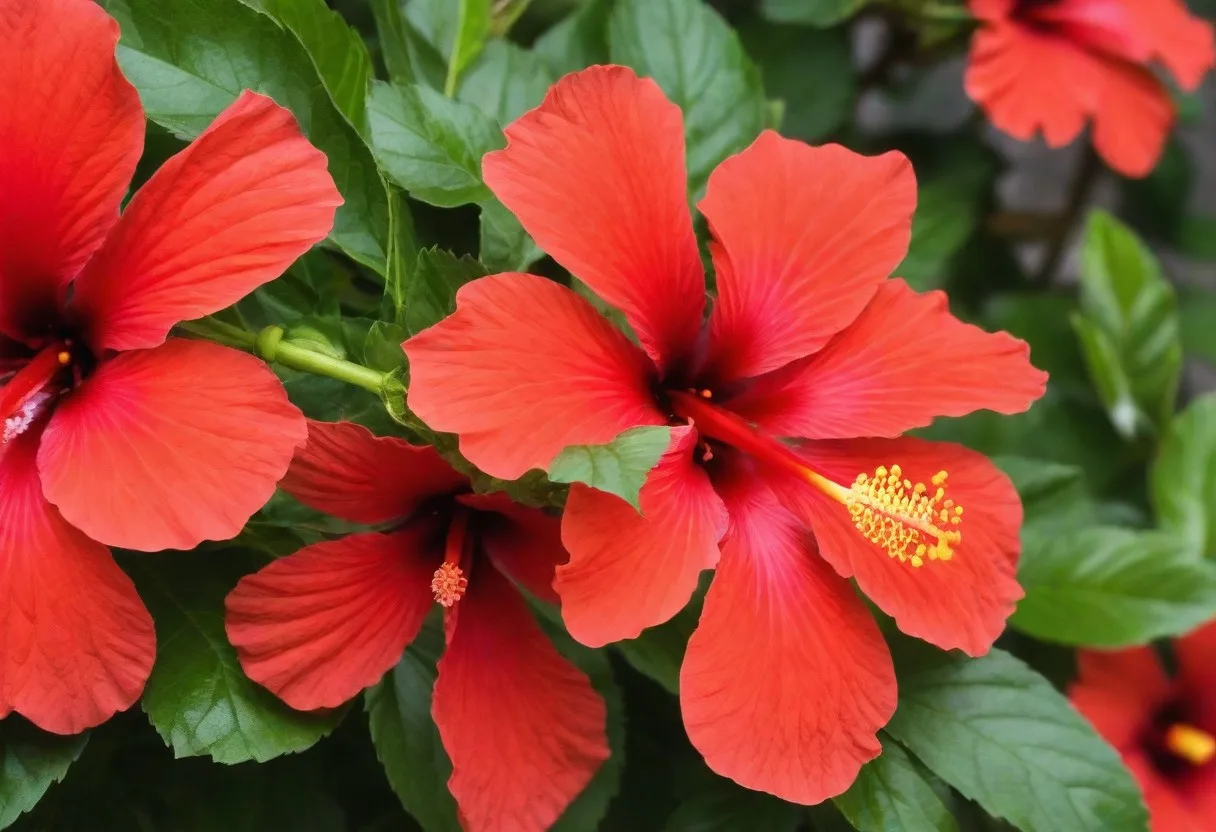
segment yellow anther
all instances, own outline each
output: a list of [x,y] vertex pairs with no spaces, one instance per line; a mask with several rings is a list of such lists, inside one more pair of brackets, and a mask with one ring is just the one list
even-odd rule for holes
[[71,353],[65,350],[59,352],[57,355],[57,360],[59,364],[66,366],[71,362]]
[[953,500],[945,500],[946,471],[939,472],[931,479],[937,490],[930,496],[924,483],[901,479],[902,471],[897,464],[888,469],[880,465],[872,476],[860,473],[849,489],[834,496],[846,505],[855,526],[865,539],[879,546],[891,557],[919,568],[927,561],[949,561],[961,540],[961,531],[951,527],[961,525],[962,507],[955,505]]
[[1204,766],[1216,757],[1216,738],[1207,732],[1184,723],[1178,723],[1170,726],[1165,735],[1164,741],[1167,748],[1174,755],[1195,766]]

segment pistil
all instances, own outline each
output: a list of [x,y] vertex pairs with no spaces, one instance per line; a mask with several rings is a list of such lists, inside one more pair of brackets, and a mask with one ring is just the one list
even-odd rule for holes
[[45,347],[17,372],[0,391],[0,418],[4,425],[0,444],[6,443],[22,433],[30,426],[54,395],[54,382],[59,373],[72,363],[72,355],[68,346],[62,342]]
[[453,512],[446,538],[444,563],[434,572],[431,587],[436,602],[446,608],[452,607],[464,596],[468,586],[468,580],[462,565],[471,549],[471,540],[468,527],[468,511],[462,507],[457,507]]

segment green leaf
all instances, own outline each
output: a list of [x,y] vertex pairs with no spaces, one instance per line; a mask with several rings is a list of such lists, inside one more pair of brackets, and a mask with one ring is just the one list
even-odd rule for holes
[[1000,649],[974,661],[902,641],[895,652],[900,691],[899,706],[886,730],[937,775],[993,815],[1005,819],[1025,832],[1147,832],[1147,815],[1137,785],[1117,754],[1045,679]]
[[437,676],[435,664],[443,648],[443,634],[436,620],[432,620],[406,652],[400,662],[376,685],[366,691],[365,700],[373,743],[390,785],[408,812],[429,832],[461,832],[455,801],[446,787],[452,768],[431,716],[432,690]]
[[454,95],[461,74],[480,53],[490,32],[491,16],[491,0],[455,0],[457,10],[456,29],[449,55],[448,67],[444,88],[445,96],[450,97]]
[[294,32],[282,29],[272,18],[236,0],[104,0],[103,4],[120,22],[122,37],[117,54],[125,76],[136,86],[148,118],[182,138],[195,139],[244,88],[262,92],[292,110],[309,139],[327,155],[330,172],[345,202],[338,210],[330,239],[353,259],[383,274],[389,233],[387,193],[370,151],[325,90],[312,59]]
[[612,61],[634,68],[639,74],[653,77],[671,100],[683,110],[686,137],[690,195],[701,193],[712,169],[725,158],[749,145],[764,127],[767,103],[757,70],[744,51],[735,33],[715,11],[699,0],[618,0],[610,16],[608,36]]
[[999,457],[991,460],[1010,477],[1022,500],[1024,517],[1022,534],[1024,541],[1032,535],[1051,535],[1092,523],[1095,513],[1092,501],[1086,489],[1081,468],[1042,460],[1017,457]]
[[505,143],[501,131],[491,118],[472,105],[450,100],[428,87],[416,85],[399,86],[375,82],[368,103],[369,134],[375,156],[389,177],[416,199],[441,207],[451,207],[487,200],[491,195],[481,178],[481,160],[486,152],[502,147]]
[[1152,468],[1150,480],[1152,497],[1160,526],[1178,533],[1193,553],[1216,559],[1216,394],[1209,394],[1195,400],[1173,420],[1161,444]]
[[[1210,364],[1216,364],[1216,328],[1211,323],[1216,320],[1216,292],[1192,289],[1183,291],[1179,305],[1181,336],[1184,350],[1188,357],[1198,358]],[[1210,232],[1216,238],[1216,222]]]
[[243,0],[246,4],[259,8],[295,34],[308,53],[319,76],[334,103],[353,126],[361,127],[370,80],[373,76],[370,56],[361,37],[338,13],[329,9],[322,0]]
[[[372,0],[372,9],[379,38],[380,50],[391,80],[395,84],[425,83],[435,89],[442,86],[446,73],[446,61],[442,54],[418,32],[413,23],[402,13],[400,0]],[[411,8],[418,4],[410,3]]]
[[830,27],[852,16],[865,5],[866,0],[760,0],[760,12],[763,17],[775,23],[790,24],[805,24],[822,28]]
[[526,232],[516,217],[497,199],[491,199],[481,204],[481,212],[479,228],[479,259],[490,272],[526,271],[530,265],[545,255]]
[[1011,625],[1045,642],[1111,648],[1142,644],[1156,638],[1181,634],[1216,615],[1216,564],[1199,561],[1175,535],[1156,532],[1139,532],[1115,527],[1090,527],[1028,537],[1019,564],[1018,578],[1026,593],[1010,621]]
[[251,760],[262,761],[308,748],[335,728],[344,713],[340,710],[306,713],[295,711],[245,676],[224,631],[224,598],[235,584],[235,571],[252,559],[236,549],[195,554],[175,553],[172,558],[140,559],[132,570],[139,592],[156,622],[157,657],[142,698],[142,706],[157,731],[178,757],[206,755],[225,765]]
[[559,76],[598,64],[606,64],[610,61],[606,34],[609,14],[612,7],[611,0],[588,0],[580,5],[570,14],[539,37],[534,45],[534,51],[545,60],[555,75]]
[[[853,68],[851,47],[847,30],[841,29],[823,30],[794,26],[781,26],[753,19],[739,30],[739,37],[762,73],[765,93],[782,102],[781,132],[787,136],[810,142],[821,142],[844,126],[852,115],[858,94],[857,78]],[[814,89],[814,94],[807,94],[807,89]]]
[[456,97],[460,100],[473,105],[505,127],[525,112],[539,105],[550,87],[556,79],[549,67],[539,55],[507,41],[490,41],[478,59],[463,76]]
[[670,445],[671,429],[665,426],[643,426],[627,430],[607,444],[572,446],[561,451],[548,468],[549,479],[554,482],[567,483],[579,482],[619,497],[640,511],[639,494],[648,474],[657,464]]
[[451,314],[455,309],[456,293],[464,284],[487,274],[485,266],[468,256],[458,258],[449,252],[434,247],[420,252],[412,277],[405,290],[405,306],[400,312],[401,322],[407,332],[412,335],[431,326]]
[[18,816],[34,807],[52,784],[61,781],[74,761],[79,757],[87,742],[88,734],[61,736],[42,731],[20,717],[10,716],[0,722],[0,830],[15,822]]
[[882,737],[882,755],[863,766],[849,790],[833,800],[835,804],[854,827],[862,832],[958,832],[958,823],[927,780],[925,774],[904,749],[888,737]]
[[751,832],[758,829],[767,832],[794,832],[801,828],[805,809],[767,794],[746,789],[725,778],[707,778],[695,792],[681,802],[663,827],[664,832]]
[[1142,426],[1162,431],[1172,415],[1181,369],[1182,354],[1174,290],[1162,275],[1154,257],[1129,229],[1104,212],[1095,211],[1088,222],[1084,247],[1080,293],[1081,313],[1073,318],[1089,370],[1116,429],[1127,438],[1140,434]]
[[680,670],[686,650],[688,641],[699,622],[705,596],[712,578],[711,573],[703,571],[697,590],[689,602],[670,620],[662,624],[645,629],[637,638],[616,642],[613,646],[634,668],[656,682],[671,695],[678,695]]

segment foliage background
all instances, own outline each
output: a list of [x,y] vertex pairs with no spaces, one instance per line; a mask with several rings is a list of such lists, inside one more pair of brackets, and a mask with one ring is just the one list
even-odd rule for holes
[[[310,139],[324,150],[345,201],[329,244],[308,254],[285,276],[217,318],[248,339],[268,325],[285,329],[284,343],[347,359],[386,374],[382,384],[354,386],[276,365],[296,403],[315,419],[350,418],[385,433],[431,437],[402,407],[402,338],[447,314],[456,286],[485,272],[526,268],[564,280],[480,180],[480,155],[503,144],[500,127],[537,103],[558,75],[609,60],[653,76],[685,111],[693,198],[716,162],[747,145],[765,125],[813,143],[837,140],[866,153],[897,147],[912,157],[921,187],[911,253],[898,272],[919,289],[946,288],[955,314],[1029,340],[1034,361],[1053,376],[1048,395],[1023,416],[943,420],[923,433],[966,443],[997,458],[1019,486],[1028,512],[1021,575],[1028,594],[992,656],[968,663],[892,637],[901,684],[900,710],[882,738],[886,752],[841,799],[809,810],[741,789],[709,772],[684,737],[673,692],[683,645],[696,619],[695,606],[638,639],[598,653],[567,644],[609,703],[614,758],[561,821],[562,830],[1031,830],[1146,829],[1134,786],[1113,754],[1068,707],[1058,690],[1071,678],[1075,645],[1119,647],[1185,632],[1216,612],[1216,396],[1206,393],[1216,376],[1216,101],[1211,90],[1176,97],[1183,122],[1156,171],[1144,181],[1125,181],[1102,168],[1082,142],[1060,152],[999,137],[961,93],[961,66],[970,29],[961,7],[911,0],[868,6],[861,0],[367,0],[175,0],[102,0],[122,26],[119,62],[139,91],[151,121],[137,185],[247,86],[292,108]],[[14,716],[0,723],[0,825],[22,830],[456,830],[455,807],[443,786],[450,768],[429,718],[429,692],[441,638],[435,621],[382,683],[337,713],[297,715],[243,677],[222,630],[222,598],[241,574],[341,527],[279,494],[237,541],[190,554],[121,557],[156,619],[160,652],[141,706],[79,738],[53,738]],[[530,502],[560,502],[561,490],[535,478],[508,488]],[[1201,0],[1195,11],[1216,18],[1216,4]]]

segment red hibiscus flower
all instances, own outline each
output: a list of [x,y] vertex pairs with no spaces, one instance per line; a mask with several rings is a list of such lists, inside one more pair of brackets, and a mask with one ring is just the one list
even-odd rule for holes
[[[886,645],[848,576],[909,633],[975,654],[988,650],[1021,592],[1014,578],[1021,510],[1014,488],[983,456],[960,447],[894,436],[935,418],[976,410],[1021,411],[1043,392],[1045,376],[1027,363],[1028,346],[1004,334],[990,335],[951,317],[942,294],[921,295],[887,276],[906,254],[915,199],[915,177],[902,154],[866,158],[838,146],[812,147],[768,133],[716,169],[700,206],[712,229],[717,301],[704,326],[705,281],[687,203],[682,115],[653,82],[620,67],[596,67],[561,79],[541,105],[508,128],[509,146],[484,158],[485,180],[547,252],[626,316],[639,348],[572,290],[524,273],[494,275],[462,287],[455,314],[405,343],[411,366],[410,405],[431,427],[458,433],[463,454],[491,475],[509,479],[548,465],[566,445],[606,443],[631,426],[673,424],[671,445],[640,493],[641,514],[613,495],[575,484],[563,519],[563,541],[572,559],[557,571],[556,586],[570,633],[590,646],[630,637],[669,618],[688,601],[704,568],[718,567],[682,670],[680,692],[686,730],[713,769],[745,785],[808,804],[841,792],[880,748],[874,734],[896,707],[895,679]],[[792,447],[777,436],[810,440]]]
[[1170,679],[1151,646],[1112,652],[1082,651],[1079,655],[1079,675],[1069,691],[1072,703],[1119,752],[1141,787],[1149,810],[1152,832],[1210,832],[1216,815],[1216,622],[1174,642],[1178,673]]
[[1146,65],[1158,59],[1186,90],[1194,90],[1216,60],[1211,25],[1190,15],[1181,0],[969,0],[971,9],[981,23],[973,41],[965,82],[968,95],[982,106],[998,129],[1026,141],[1040,130],[1049,146],[1060,147],[1072,141],[1092,118],[1094,146],[1111,167],[1128,176],[1144,176],[1154,167],[1176,116],[1169,92]]
[[433,602],[444,607],[447,648],[439,662],[432,712],[453,767],[449,785],[467,829],[519,832],[548,829],[586,785],[608,754],[605,707],[584,673],[560,655],[540,629],[512,580],[543,600],[557,602],[552,587],[554,566],[565,561],[557,518],[514,504],[502,494],[480,495],[431,448],[374,436],[356,424],[309,422],[309,437],[281,486],[316,510],[359,524],[394,524],[389,532],[353,535],[308,547],[242,579],[227,599],[227,632],[248,675],[299,710],[338,706],[383,677],[416,637]]
[[307,429],[273,374],[255,358],[208,343],[166,338],[173,324],[220,310],[275,276],[329,231],[340,198],[327,171],[325,157],[304,139],[290,113],[257,94],[245,93],[186,149],[168,161],[118,214],[143,146],[144,118],[136,93],[119,71],[114,55],[118,25],[88,0],[5,0],[0,15],[0,398],[0,718],[15,709],[45,729],[68,734],[98,723],[137,699],[154,661],[153,622],[107,547],[149,550],[193,547],[202,540],[231,538],[272,493]]

